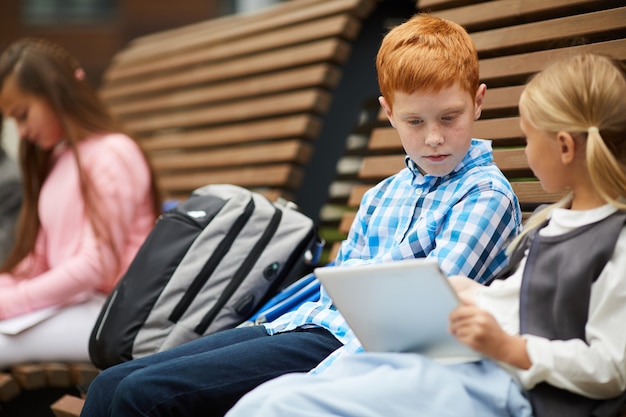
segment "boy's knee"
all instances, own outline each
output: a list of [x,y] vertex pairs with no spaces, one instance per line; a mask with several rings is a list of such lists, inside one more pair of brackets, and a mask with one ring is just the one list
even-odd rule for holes
[[135,395],[135,390],[141,387],[145,382],[139,372],[130,372],[123,366],[116,366],[103,370],[90,384],[88,390],[88,395],[93,393],[94,396],[98,396],[111,398],[118,396]]
[[118,382],[121,381],[128,372],[123,371],[123,366],[114,366],[101,371],[94,379],[89,385],[89,390],[102,388],[109,387],[112,385],[117,385]]
[[134,410],[138,411],[146,409],[146,407],[151,407],[151,398],[155,392],[152,386],[150,377],[141,372],[137,372],[126,376],[122,379],[118,381],[115,390],[111,399],[111,406],[115,416],[115,410]]
[[117,385],[116,393],[120,393],[122,395],[140,395],[144,391],[151,391],[150,387],[154,379],[144,370],[139,370],[129,374],[118,380]]
[[101,393],[105,390],[110,389],[112,385],[116,385],[117,383],[114,371],[113,373],[111,368],[101,371],[89,384],[87,393]]

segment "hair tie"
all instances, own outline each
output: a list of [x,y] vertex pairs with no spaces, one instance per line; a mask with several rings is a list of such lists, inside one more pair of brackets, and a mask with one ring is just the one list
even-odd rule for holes
[[598,127],[594,126],[590,126],[592,127],[589,127],[587,132],[589,133],[587,134],[595,133],[599,134],[599,130]]
[[80,67],[77,67],[74,73],[75,78],[80,81],[84,80],[85,76],[85,74],[84,70]]

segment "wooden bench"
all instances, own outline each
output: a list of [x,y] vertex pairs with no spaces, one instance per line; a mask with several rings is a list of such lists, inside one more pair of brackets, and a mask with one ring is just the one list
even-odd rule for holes
[[299,187],[323,123],[323,118],[331,106],[333,91],[340,83],[343,67],[349,59],[352,44],[359,35],[363,20],[375,7],[375,0],[299,0],[275,6],[256,14],[228,16],[139,38],[117,54],[105,74],[102,97],[127,130],[140,140],[150,156],[158,177],[158,183],[167,198],[184,199],[193,189],[209,183],[232,183],[262,192],[271,198],[279,196],[293,199],[293,191]]
[[[373,77],[367,85],[359,84],[362,74],[374,74],[373,57],[388,16],[407,17],[414,9],[414,2],[363,0],[295,0],[277,5],[255,14],[228,16],[138,38],[117,54],[105,75],[101,96],[113,114],[130,134],[137,138],[146,150],[156,171],[159,186],[167,199],[184,199],[194,188],[211,183],[228,183],[240,185],[260,192],[272,199],[283,197],[299,202],[296,194],[301,187],[317,147],[323,148],[316,158],[328,160],[332,167],[343,151],[343,144],[335,140],[350,133],[353,115],[358,114],[361,98],[378,90]],[[58,364],[23,364],[0,375],[0,404],[15,398],[22,392],[33,392],[43,387],[58,386],[62,380],[69,386],[76,385],[76,380],[66,375],[52,383],[47,376]],[[53,405],[55,415],[75,414],[75,397]],[[317,186],[326,196],[326,184],[313,174],[313,185],[307,186],[307,197],[315,199],[313,189]],[[64,364],[72,369],[89,364]],[[326,173],[329,183],[334,175],[329,168]],[[324,197],[317,198],[320,206]]]
[[[609,54],[626,62],[626,8],[623,1],[601,0],[498,0],[494,1],[422,0],[417,2],[419,10],[457,22],[470,32],[479,53],[481,79],[488,87],[481,119],[475,123],[474,137],[493,140],[494,160],[510,181],[519,199],[525,218],[538,204],[556,201],[561,195],[545,193],[529,168],[524,153],[524,142],[519,123],[517,103],[524,84],[530,75],[539,71],[554,60],[577,52],[590,51]],[[322,211],[323,235],[331,247],[327,258],[332,259],[337,252],[339,243],[346,236],[363,193],[379,181],[404,167],[403,159],[404,153],[396,131],[391,128],[372,97],[370,110],[364,112],[370,118],[364,118],[355,128],[352,136],[347,143],[347,151],[338,165],[336,179],[330,189],[330,198]]]
[[[282,4],[260,15],[223,18],[138,39],[118,55],[109,72],[102,94],[114,113],[145,146],[154,162],[166,198],[182,198],[195,187],[213,182],[230,182],[260,191],[271,197],[297,195],[320,139],[326,115],[332,114],[333,88],[337,89],[359,23],[381,3],[341,0],[331,2],[304,0]],[[602,52],[626,61],[626,12],[622,0],[419,0],[417,9],[461,23],[471,34],[479,51],[482,80],[489,86],[482,118],[475,125],[474,136],[493,140],[495,161],[512,183],[526,215],[540,203],[555,201],[559,196],[544,193],[525,160],[516,104],[525,80],[555,58],[581,51]],[[375,92],[357,102],[359,109],[349,121],[353,126],[344,136],[344,148],[320,214],[320,231],[329,244],[326,259],[333,259],[341,239],[345,237],[365,189],[402,168],[404,153],[396,134],[379,111]],[[52,406],[57,416],[75,415],[82,403],[76,398],[64,397]]]
[[[52,401],[65,394],[72,393],[71,397],[77,398],[80,393],[78,387],[87,386],[99,372],[91,363],[68,363],[46,362],[44,363],[33,363],[17,365],[6,371],[0,373],[0,416],[16,416],[25,415],[24,410],[33,413],[41,413],[46,411]],[[33,402],[43,402],[47,404],[33,404]],[[55,414],[60,417],[64,414]]]
[[318,168],[328,161],[334,164],[344,149],[338,138],[347,135],[351,127],[350,112],[356,114],[360,106],[360,97],[370,90],[373,95],[377,89],[375,81],[358,84],[363,74],[373,73],[372,63],[358,61],[371,58],[383,29],[385,16],[415,8],[412,1],[381,2],[374,0],[297,0],[279,4],[255,14],[227,16],[139,38],[117,54],[105,75],[101,95],[113,113],[130,133],[139,139],[150,156],[165,198],[184,199],[194,188],[211,183],[232,183],[260,192],[273,199],[279,196],[296,201],[305,213],[315,217],[326,194],[326,186],[332,179],[333,164],[325,172]]

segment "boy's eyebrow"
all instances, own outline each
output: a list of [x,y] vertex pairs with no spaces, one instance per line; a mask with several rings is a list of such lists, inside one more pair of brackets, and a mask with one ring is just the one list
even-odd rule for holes
[[[465,111],[464,105],[459,105],[457,106],[451,106],[441,109],[437,112],[438,114],[459,112],[458,113]],[[421,113],[408,111],[406,112],[399,112],[399,116],[402,117],[414,117],[419,116],[424,113]]]

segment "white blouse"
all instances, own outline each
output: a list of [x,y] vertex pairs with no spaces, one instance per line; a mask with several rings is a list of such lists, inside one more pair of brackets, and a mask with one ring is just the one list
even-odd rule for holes
[[[533,366],[527,370],[520,370],[504,365],[519,381],[525,389],[529,389],[544,381],[556,386],[588,397],[600,399],[615,397],[626,389],[626,227],[621,233],[611,259],[592,286],[586,334],[589,345],[579,339],[564,341],[554,341],[531,335],[523,335],[527,340],[527,350]],[[525,262],[525,257],[516,272],[506,280],[496,280],[488,287],[480,287],[475,294],[477,305],[492,313],[504,330],[511,334],[519,334],[519,296],[523,269]],[[595,209],[584,211],[556,209],[551,212],[550,221],[539,233],[544,236],[560,235],[580,227],[603,219],[616,211],[615,207],[607,205]]]

